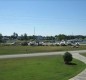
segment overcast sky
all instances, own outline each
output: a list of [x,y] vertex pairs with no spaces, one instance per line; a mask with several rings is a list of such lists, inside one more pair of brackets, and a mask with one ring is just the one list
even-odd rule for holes
[[45,35],[43,36],[51,35],[49,36],[54,35],[62,34],[71,35],[71,34],[78,35],[86,35],[86,0],[0,0],[0,33],[2,33],[4,35],[10,35],[14,32],[18,33],[20,35],[26,33],[29,35],[33,35],[34,33],[34,26],[35,28],[35,34],[38,35]]

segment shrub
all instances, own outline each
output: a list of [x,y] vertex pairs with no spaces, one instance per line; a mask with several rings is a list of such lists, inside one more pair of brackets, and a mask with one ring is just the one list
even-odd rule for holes
[[73,59],[72,54],[71,54],[68,52],[66,52],[63,56],[65,64],[69,64],[72,60]]

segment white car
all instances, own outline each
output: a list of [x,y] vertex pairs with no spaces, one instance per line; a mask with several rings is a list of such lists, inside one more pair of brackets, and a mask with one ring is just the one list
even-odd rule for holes
[[61,41],[60,44],[62,46],[66,46],[66,42],[65,41]]

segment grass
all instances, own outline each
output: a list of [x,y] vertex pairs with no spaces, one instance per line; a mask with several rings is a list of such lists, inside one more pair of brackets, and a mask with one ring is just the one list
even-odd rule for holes
[[82,55],[86,57],[86,53],[79,53]]
[[6,54],[19,54],[22,53],[20,54],[25,53],[31,53],[44,52],[49,52],[62,51],[75,50],[82,50],[86,49],[86,46],[82,45],[84,46],[80,46],[79,48],[73,48],[70,46],[0,46],[0,55],[3,54],[3,55]]
[[8,59],[0,60],[0,80],[67,80],[72,77],[76,75],[84,69],[85,69],[86,65],[80,61],[74,59],[73,62],[77,64],[78,65],[65,65],[63,61],[62,56],[58,55],[60,56],[52,56],[40,57],[28,58],[12,59]]

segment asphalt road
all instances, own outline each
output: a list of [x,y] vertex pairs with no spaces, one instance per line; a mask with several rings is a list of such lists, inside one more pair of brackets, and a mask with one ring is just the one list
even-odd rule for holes
[[[0,59],[15,58],[19,58],[30,57],[43,56],[56,55],[63,55],[66,51],[63,51],[59,52],[51,52],[39,53],[33,53],[29,54],[31,53],[23,54],[18,54],[6,55],[0,55]],[[68,51],[69,52],[73,54],[80,53],[85,53],[86,51],[86,50],[79,50],[75,51]]]

